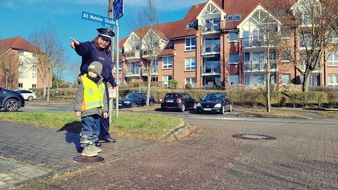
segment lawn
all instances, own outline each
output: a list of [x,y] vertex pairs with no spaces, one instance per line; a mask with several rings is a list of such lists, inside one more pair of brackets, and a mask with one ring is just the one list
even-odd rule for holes
[[[115,136],[120,137],[124,137],[132,139],[136,139],[148,141],[158,141],[164,138],[171,132],[178,127],[182,126],[184,122],[181,118],[171,117],[162,115],[154,114],[148,114],[129,112],[119,112],[117,120],[113,112],[113,114],[110,131]],[[46,112],[40,111],[35,111],[33,112],[2,112],[0,115],[0,120],[7,121],[15,122],[32,125],[40,127],[48,128],[58,130],[81,130],[81,119],[76,117],[74,112],[68,112],[50,111]]]

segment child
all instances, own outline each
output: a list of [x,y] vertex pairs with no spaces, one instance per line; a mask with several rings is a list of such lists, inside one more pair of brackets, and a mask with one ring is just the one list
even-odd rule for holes
[[102,71],[102,65],[99,61],[94,61],[89,65],[88,70],[88,74],[85,74],[79,77],[79,86],[77,91],[74,109],[77,117],[81,116],[82,120],[82,129],[80,142],[83,149],[82,154],[84,156],[97,156],[98,152],[103,151],[94,144],[98,141],[98,137],[100,130],[101,117],[108,118],[108,110],[107,99],[105,91],[105,84],[101,81],[103,80],[101,75]]

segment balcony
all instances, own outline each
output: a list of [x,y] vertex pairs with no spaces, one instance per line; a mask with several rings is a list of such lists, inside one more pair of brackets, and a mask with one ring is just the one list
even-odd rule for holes
[[135,77],[135,76],[139,77],[140,75],[140,67],[136,67],[129,70],[126,70],[125,76],[128,77]]
[[271,47],[277,47],[277,41],[274,39],[269,39],[269,44],[266,39],[262,38],[252,37],[248,37],[250,38],[243,38],[242,42],[243,48],[256,48],[267,47],[269,45]]
[[212,45],[207,45],[202,47],[202,55],[218,54],[220,54],[220,45],[218,44],[210,44]]
[[129,59],[140,59],[140,51],[138,50],[136,51],[129,51],[124,53],[126,54],[124,54],[126,59],[128,60]]
[[220,24],[219,22],[217,23],[208,23],[204,26],[202,31],[200,32],[204,35],[207,34],[220,33]]
[[220,67],[218,66],[215,67],[214,65],[211,65],[207,67],[205,66],[203,66],[201,70],[202,71],[202,75],[204,76],[211,75],[219,75],[220,73]]
[[[265,72],[266,70],[266,64],[267,64],[266,60],[262,61],[245,61],[244,64],[244,72]],[[278,64],[277,60],[270,60],[270,71],[278,71]]]
[[[147,76],[149,72],[149,69],[151,68],[143,68],[142,73],[143,76]],[[152,67],[151,72],[152,70],[151,75],[158,75],[158,68],[153,68]]]

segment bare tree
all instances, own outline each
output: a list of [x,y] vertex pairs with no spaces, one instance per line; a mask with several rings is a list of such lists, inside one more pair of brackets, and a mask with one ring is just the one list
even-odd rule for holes
[[160,46],[160,39],[156,32],[157,32],[156,27],[155,27],[158,23],[158,18],[156,12],[156,7],[153,1],[154,0],[147,0],[147,5],[144,9],[140,9],[138,13],[138,17],[137,19],[138,23],[134,23],[135,26],[132,28],[139,28],[138,32],[139,32],[142,38],[141,42],[142,56],[147,59],[148,63],[146,64],[147,66],[146,70],[147,74],[147,96],[146,105],[149,106],[150,101],[151,87],[152,73],[153,75],[156,71],[157,72],[154,68],[153,70],[153,65],[154,61],[156,61]]
[[[310,75],[315,71],[319,71],[324,65],[329,55],[328,52],[331,52],[336,47],[332,43],[332,36],[337,32],[337,14],[338,16],[337,1],[325,0],[320,1],[316,0],[299,0],[291,11],[287,22],[294,31],[294,43],[290,43],[290,41],[285,41],[283,48],[289,52],[293,52],[294,56],[290,56],[290,61],[294,64],[295,68],[301,75],[302,91],[307,92],[309,87]],[[295,56],[300,54],[300,57]]]
[[[52,76],[53,69],[59,70],[64,68],[65,60],[64,49],[61,44],[57,37],[51,24],[48,24],[48,28],[38,33],[33,33],[31,36],[31,43],[37,48],[37,52],[35,52],[37,56],[37,63],[38,73],[43,81],[43,96],[46,97],[47,95],[47,101],[49,101],[49,93]],[[58,71],[61,78],[62,76],[62,72]],[[47,91],[45,90],[47,86]]]
[[18,81],[19,74],[17,71],[18,64],[18,60],[16,55],[13,51],[9,51],[9,47],[6,47],[3,40],[1,40],[0,43],[0,72],[1,72],[0,76],[2,76],[0,80],[1,87],[3,84],[3,87],[10,89],[17,87],[17,85],[15,85],[16,81]]

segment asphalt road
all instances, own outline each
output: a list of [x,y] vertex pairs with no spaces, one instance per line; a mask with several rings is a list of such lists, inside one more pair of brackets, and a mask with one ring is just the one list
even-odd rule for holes
[[[338,189],[338,129],[337,120],[318,117],[314,119],[264,118],[242,117],[239,110],[224,115],[216,114],[194,114],[187,112],[166,112],[150,111],[149,113],[163,114],[181,117],[189,124],[195,126],[197,130],[188,137],[169,143],[155,143],[139,142],[119,138],[116,144],[104,144],[102,155],[106,160],[84,170],[76,172],[69,172],[88,166],[72,162],[72,157],[78,154],[72,141],[70,132],[64,131],[56,132],[51,130],[8,123],[0,122],[1,155],[0,187],[9,187],[13,185],[24,185],[22,189],[152,189],[270,189]],[[31,185],[26,184],[40,179],[49,179],[42,183]],[[34,177],[15,182],[17,176],[34,176]],[[31,172],[21,173],[29,166]],[[8,179],[3,186],[1,186],[2,179]],[[62,172],[57,177],[49,178],[53,175]],[[9,176],[14,167],[14,174]]]

